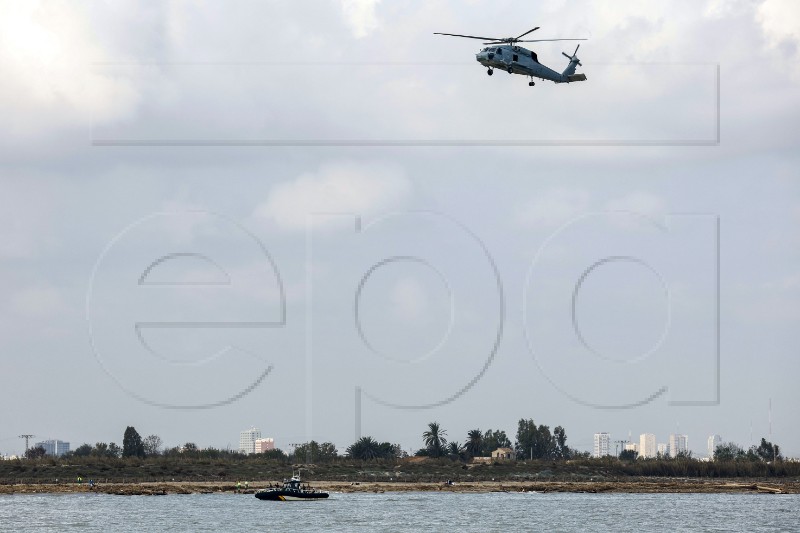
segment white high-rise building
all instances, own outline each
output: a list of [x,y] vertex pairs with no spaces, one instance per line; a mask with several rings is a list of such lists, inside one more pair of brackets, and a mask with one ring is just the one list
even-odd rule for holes
[[640,458],[655,458],[657,454],[656,439],[654,434],[641,434],[640,439],[638,451]]
[[669,453],[670,457],[675,458],[681,453],[685,454],[688,453],[688,435],[671,434],[669,438]]
[[46,455],[51,456],[62,456],[66,453],[70,451],[70,443],[64,441],[49,439],[35,444],[36,447],[42,447],[45,451]]
[[599,458],[600,457],[604,457],[610,455],[610,434],[606,432],[594,433],[594,440],[593,457]]
[[659,456],[664,457],[668,456],[668,445],[665,443],[658,443],[657,446],[657,452]]
[[240,442],[239,449],[240,453],[249,454],[247,455],[256,453],[256,448],[255,444],[257,440],[261,439],[261,434],[260,430],[254,427],[249,428],[251,429],[240,432]]
[[715,453],[717,446],[722,445],[722,439],[719,435],[715,435],[709,436],[707,443],[708,453],[708,457],[712,459],[714,458]]

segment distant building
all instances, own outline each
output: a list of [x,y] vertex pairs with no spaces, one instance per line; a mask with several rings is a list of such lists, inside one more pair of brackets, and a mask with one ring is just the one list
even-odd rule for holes
[[657,446],[657,452],[659,456],[663,457],[667,457],[669,448],[667,443],[658,443]]
[[275,449],[274,440],[273,438],[260,438],[255,441],[254,445],[255,451],[254,453],[264,453]]
[[599,458],[600,457],[604,457],[610,455],[610,434],[606,432],[594,433],[594,438],[593,457]]
[[722,445],[722,439],[719,435],[715,435],[709,436],[707,443],[708,453],[708,457],[713,460],[716,450],[717,446]]
[[41,442],[35,443],[34,447],[40,447],[44,449],[47,456],[62,456],[70,451],[70,443],[63,441],[50,439]]
[[635,443],[629,442],[628,441],[625,445],[625,451],[632,451],[638,454],[639,449],[639,445]]
[[674,458],[680,454],[684,454],[688,453],[688,435],[671,434],[669,438],[669,456]]
[[499,448],[492,452],[492,459],[495,460],[506,461],[511,460],[515,460],[516,456],[514,450],[510,448]]
[[256,453],[256,449],[255,444],[257,440],[261,439],[261,434],[260,430],[254,427],[249,428],[251,429],[240,432],[240,437],[239,452],[248,455]]
[[655,434],[640,434],[640,439],[638,453],[640,458],[655,458],[657,454],[656,441]]

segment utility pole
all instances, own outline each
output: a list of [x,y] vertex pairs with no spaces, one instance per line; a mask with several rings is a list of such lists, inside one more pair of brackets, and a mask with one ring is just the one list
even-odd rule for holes
[[29,448],[29,439],[35,437],[35,435],[29,434],[22,434],[24,435],[19,435],[19,438],[24,438],[25,440],[25,452],[27,452]]
[[619,449],[621,444],[623,451],[624,451],[624,446],[629,442],[625,440],[616,440],[615,443],[616,456],[619,457],[619,453],[620,453]]

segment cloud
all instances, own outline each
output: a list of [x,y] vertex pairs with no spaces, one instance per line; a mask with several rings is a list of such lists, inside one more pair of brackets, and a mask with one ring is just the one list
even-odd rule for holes
[[526,227],[554,227],[566,223],[571,219],[588,211],[590,203],[590,194],[584,189],[555,188],[545,192],[524,205],[517,213],[517,222]]
[[86,14],[81,12],[80,4],[60,1],[42,2],[0,2],[0,63],[3,67],[3,82],[0,86],[0,109],[4,114],[4,134],[27,138],[77,124],[84,127],[93,119],[97,121],[119,118],[128,114],[137,103],[137,94],[129,83],[117,78],[95,72],[91,62],[108,60],[105,51],[92,40],[92,31]]
[[766,0],[757,8],[757,19],[771,47],[776,47],[787,41],[794,41],[796,46],[800,41],[800,3],[795,0]]
[[376,8],[381,0],[341,0],[342,9],[345,20],[347,24],[356,38],[364,38],[380,27],[380,22],[376,13]]
[[278,226],[287,230],[305,230],[309,214],[317,213],[343,213],[365,216],[383,211],[398,203],[410,194],[411,188],[410,182],[398,168],[377,163],[336,162],[324,165],[315,172],[303,174],[293,181],[277,185],[271,191],[266,201],[256,208],[254,215],[258,218],[271,220]]

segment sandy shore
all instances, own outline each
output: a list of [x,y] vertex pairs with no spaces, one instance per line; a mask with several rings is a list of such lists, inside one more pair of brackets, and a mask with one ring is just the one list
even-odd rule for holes
[[[469,482],[452,484],[434,483],[365,482],[353,483],[315,481],[310,484],[316,489],[337,493],[436,492],[480,493],[501,492],[533,492],[548,493],[557,492],[580,493],[755,493],[800,494],[800,481],[771,481],[659,479],[655,480],[636,479],[619,481],[564,482]],[[86,484],[28,484],[0,485],[0,494],[65,493],[97,493],[127,495],[205,494],[222,493],[252,494],[259,488],[275,483],[275,481],[249,482],[249,487],[237,489],[236,483],[224,482],[214,483],[198,482],[95,484],[93,488]]]

